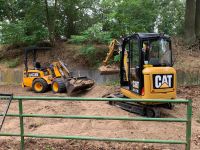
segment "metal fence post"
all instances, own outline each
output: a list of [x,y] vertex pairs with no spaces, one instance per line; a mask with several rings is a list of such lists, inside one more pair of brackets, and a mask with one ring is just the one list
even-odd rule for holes
[[24,150],[24,126],[23,115],[22,117],[23,113],[23,108],[22,99],[17,100],[19,101],[19,114],[20,118],[19,116],[20,122],[20,134],[21,138],[20,149],[23,150]]
[[191,127],[192,113],[192,101],[191,98],[188,102],[187,109],[187,116],[186,131],[186,139],[187,143],[186,146],[186,150],[190,150],[190,147],[191,143],[190,145],[191,141]]

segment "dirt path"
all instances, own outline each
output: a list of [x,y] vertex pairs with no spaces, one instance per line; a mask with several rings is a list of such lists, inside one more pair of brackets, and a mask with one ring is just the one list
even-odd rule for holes
[[[176,140],[184,140],[185,136],[185,125],[181,123],[169,123],[147,122],[114,121],[94,120],[79,120],[57,119],[25,118],[25,133],[44,134],[73,135],[108,137],[125,138],[158,139],[167,140],[171,139]],[[24,104],[24,113],[51,114],[80,115],[112,116],[127,116],[131,117],[137,115],[132,114],[113,106],[108,105],[106,102],[60,102],[54,101],[50,102],[44,101],[26,101]],[[121,143],[77,141],[71,140],[44,140],[26,139],[26,149],[61,149],[102,149],[135,149],[139,150],[142,149],[146,150],[155,149],[167,149],[174,150],[172,149],[181,150],[185,147],[178,145],[162,145]],[[193,99],[192,142],[192,150],[200,150],[200,122],[200,114],[199,110],[200,106],[200,87],[183,87],[178,91],[179,97],[185,98],[189,96]],[[66,94],[54,94],[50,92],[43,94],[36,94],[29,90],[25,90],[18,86],[0,86],[0,93],[14,93],[15,95],[38,96],[66,96]],[[114,89],[107,86],[95,86],[92,90],[77,96],[86,97],[99,97]],[[0,150],[11,149],[19,149],[19,138],[10,138],[0,137]],[[162,110],[163,117],[184,117],[185,113],[185,106],[182,104],[177,104],[173,110]],[[2,132],[19,132],[19,122],[18,118],[12,118],[8,117],[6,120],[5,125]],[[18,113],[18,102],[13,102],[9,111],[9,113]]]

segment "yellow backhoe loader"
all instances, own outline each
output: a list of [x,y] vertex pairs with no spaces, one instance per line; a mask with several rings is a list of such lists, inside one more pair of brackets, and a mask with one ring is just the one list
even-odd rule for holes
[[[113,98],[116,97],[123,97],[137,99],[176,99],[176,72],[173,67],[172,60],[172,49],[170,37],[166,35],[153,33],[136,33],[122,39],[121,51],[120,54],[121,57],[120,62],[120,92],[118,93],[108,95],[107,97]],[[172,108],[171,104],[165,103],[133,103],[117,102],[112,104],[116,105],[128,111],[151,117],[160,117],[160,107],[168,108]]]
[[[80,77],[74,77],[67,68],[67,66],[63,61],[59,60],[57,62],[53,62],[52,64],[47,67],[42,67],[39,62],[36,61],[36,54],[37,50],[48,49],[43,47],[41,48],[34,46],[25,49],[25,59],[24,63],[25,65],[25,69],[23,73],[23,78],[22,87],[29,87],[33,89],[36,93],[42,93],[46,92],[51,86],[52,91],[56,93],[61,93],[67,91],[68,94],[70,94],[78,91],[87,89],[91,88],[94,84],[94,80],[92,80],[84,76],[84,77],[78,76]],[[32,52],[33,54],[33,68],[31,69],[28,68],[28,53],[29,53]]]

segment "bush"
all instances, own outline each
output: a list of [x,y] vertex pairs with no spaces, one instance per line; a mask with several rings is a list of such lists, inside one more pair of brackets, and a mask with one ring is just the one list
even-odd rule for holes
[[87,41],[87,37],[86,37],[82,35],[72,35],[70,40],[68,41],[75,44],[79,44],[84,43]]
[[94,25],[86,30],[87,31],[82,32],[80,36],[75,36],[75,35],[71,37],[70,42],[77,44],[86,43],[97,43],[102,44],[106,43],[106,44],[110,42],[112,40],[110,32],[104,31],[103,30],[103,25],[100,23],[98,23]]
[[40,23],[36,25],[35,24],[27,23],[27,22],[23,20],[20,20],[12,23],[4,22],[0,24],[0,31],[2,34],[0,43],[5,44],[13,45],[30,44],[34,44],[38,42],[46,39],[47,36],[48,38],[48,32],[46,28]]
[[114,57],[114,62],[116,63],[120,62],[120,54],[115,56]]
[[79,52],[80,50],[80,55],[83,59],[84,57],[84,60],[87,65],[95,67],[96,66],[100,63],[102,59],[101,60],[101,55],[102,49],[100,48],[98,48],[92,45],[85,45],[87,46],[82,46],[84,47],[80,48]]
[[17,59],[13,59],[6,62],[7,67],[11,68],[15,68],[16,67],[20,64],[19,59],[20,58],[15,58]]
[[80,53],[85,56],[92,57],[93,57],[96,52],[96,48],[92,45],[87,45],[89,46],[85,46],[80,49]]

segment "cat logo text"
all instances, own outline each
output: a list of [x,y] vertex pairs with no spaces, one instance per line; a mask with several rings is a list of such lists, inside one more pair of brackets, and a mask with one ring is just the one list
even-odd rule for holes
[[155,74],[153,75],[154,85],[153,83],[154,89],[162,89],[169,88],[173,88],[173,79],[174,81],[173,77],[174,78],[173,74]]

